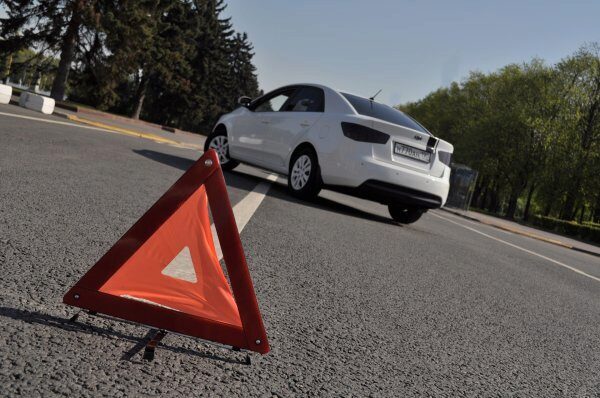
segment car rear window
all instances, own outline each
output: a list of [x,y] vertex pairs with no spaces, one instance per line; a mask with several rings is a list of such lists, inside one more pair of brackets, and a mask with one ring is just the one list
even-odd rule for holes
[[345,93],[341,93],[350,103],[359,114],[372,117],[428,134],[430,134],[424,127],[404,113],[392,107],[369,100],[369,99]]

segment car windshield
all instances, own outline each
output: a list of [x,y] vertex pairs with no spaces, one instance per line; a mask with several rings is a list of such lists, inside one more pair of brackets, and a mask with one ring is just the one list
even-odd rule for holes
[[346,93],[341,93],[350,103],[359,114],[372,117],[408,128],[431,135],[425,128],[409,116],[398,110],[389,106],[361,97]]

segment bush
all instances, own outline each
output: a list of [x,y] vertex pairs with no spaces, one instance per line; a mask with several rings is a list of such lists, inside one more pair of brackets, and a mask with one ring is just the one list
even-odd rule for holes
[[584,224],[579,224],[573,221],[566,221],[544,216],[535,215],[530,218],[530,222],[534,225],[541,227],[541,228],[553,231],[570,236],[577,237],[591,242],[600,243],[600,227],[594,225]]
[[596,223],[591,221],[584,221],[583,224],[587,226],[595,227],[596,228],[600,228],[600,223]]

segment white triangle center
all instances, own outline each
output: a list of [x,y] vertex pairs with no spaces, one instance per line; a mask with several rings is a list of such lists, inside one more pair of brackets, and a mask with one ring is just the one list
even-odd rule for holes
[[194,283],[197,282],[197,278],[191,255],[189,247],[185,246],[161,272],[164,275]]

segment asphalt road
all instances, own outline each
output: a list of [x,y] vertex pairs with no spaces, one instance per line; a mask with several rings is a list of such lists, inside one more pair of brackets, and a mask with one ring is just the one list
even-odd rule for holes
[[[297,396],[600,396],[600,281],[600,261],[594,257],[477,224],[440,211],[430,212],[413,226],[395,226],[382,206],[325,191],[316,202],[301,202],[289,196],[281,182],[274,183],[241,234],[272,349],[268,356],[253,355],[250,367],[241,363],[245,355],[171,334],[166,336],[153,362],[142,361],[140,353],[131,355],[147,334],[147,328],[85,315],[73,326],[64,321],[76,311],[60,303],[65,292],[145,211],[200,155],[194,151],[100,131],[0,115],[0,396],[44,396]],[[232,203],[238,203],[264,179],[261,172],[244,167],[225,174]],[[16,107],[0,106],[0,112],[17,112]]]

